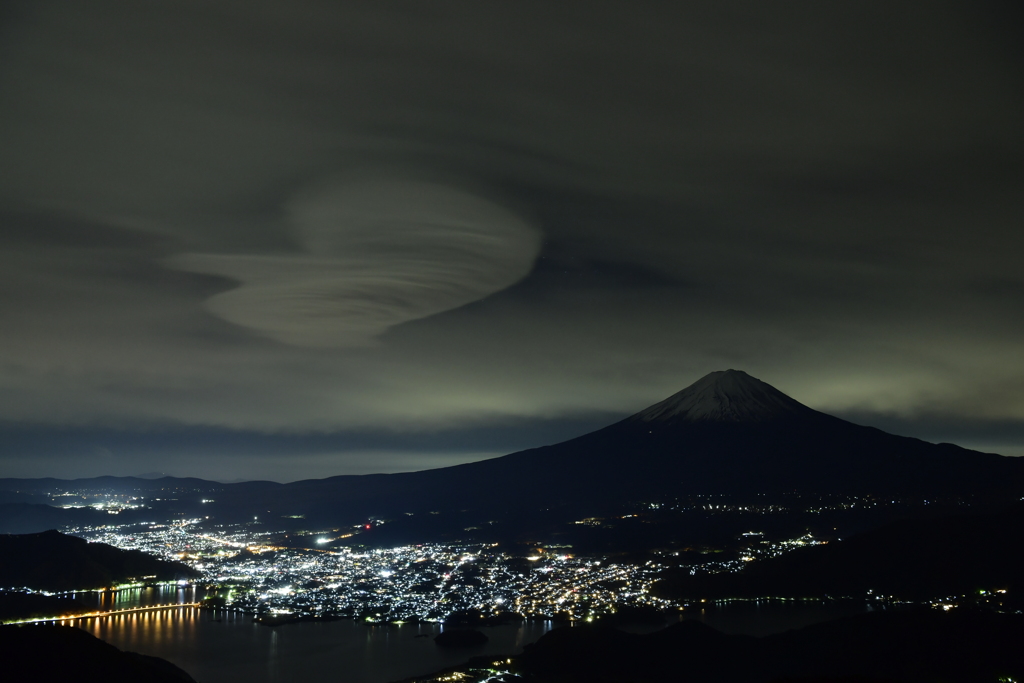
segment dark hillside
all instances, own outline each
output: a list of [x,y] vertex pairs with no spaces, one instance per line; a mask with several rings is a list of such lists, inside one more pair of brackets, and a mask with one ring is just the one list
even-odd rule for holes
[[29,626],[0,626],[0,659],[5,681],[73,681],[77,683],[196,683],[191,676],[166,660],[130,652],[124,652],[77,628],[57,625],[33,625]]
[[1001,512],[922,520],[907,520],[888,524],[880,528],[827,544],[798,549],[782,556],[752,563],[744,572],[691,576],[686,572],[672,579],[666,579],[658,589],[663,593],[683,598],[864,596],[869,592],[910,600],[923,600],[1004,589],[1008,600],[1019,600],[1024,586],[1024,564],[1018,540],[1024,535],[1024,506],[1018,505]]
[[123,550],[101,543],[89,543],[82,539],[52,531],[22,535],[0,535],[0,587],[26,587],[38,590],[59,591],[107,587],[136,577],[155,576],[157,580],[171,580],[195,576],[193,570],[183,564],[161,560],[140,551]]
[[649,635],[640,636],[602,627],[561,628],[550,632],[516,658],[512,666],[524,679],[537,682],[586,683],[689,681],[705,683],[756,683],[780,680],[939,681],[962,683],[980,681],[1019,680],[1024,673],[1024,653],[1019,646],[1024,640],[1024,615],[955,611],[917,610],[905,612],[875,613],[818,624],[782,634],[760,638],[726,635],[696,621],[685,621]]

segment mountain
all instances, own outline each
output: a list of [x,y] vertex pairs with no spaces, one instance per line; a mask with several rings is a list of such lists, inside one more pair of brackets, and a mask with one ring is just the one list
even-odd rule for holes
[[789,419],[813,419],[814,411],[767,384],[741,371],[728,370],[712,372],[680,392],[634,415],[628,420],[654,424],[683,422],[698,423],[729,423],[762,422]]
[[[459,466],[409,473],[335,477],[282,484],[255,482],[217,485],[214,504],[196,504],[183,515],[213,515],[221,522],[271,520],[279,529],[301,515],[293,529],[340,528],[387,519],[385,527],[373,523],[350,542],[377,545],[472,538],[505,541],[558,536],[575,545],[584,527],[567,528],[571,520],[618,515],[647,503],[712,495],[749,503],[798,493],[808,496],[873,496],[877,499],[1010,502],[1024,494],[1024,460],[971,451],[949,444],[934,444],[857,425],[811,409],[742,371],[714,372],[669,398],[603,429],[557,444]],[[671,530],[645,525],[638,533],[611,531],[587,544],[591,548],[655,547],[705,531],[722,520],[693,515],[675,520]],[[845,529],[868,528],[896,515],[861,519]],[[716,543],[737,531],[721,525],[714,532]],[[187,493],[175,494],[185,504]],[[733,524],[747,523],[734,515]]]
[[[1024,494],[1024,460],[971,451],[949,444],[933,444],[859,425],[813,410],[743,371],[727,370],[709,374],[677,394],[615,424],[562,443],[459,466],[409,473],[335,477],[282,484],[255,482],[228,484],[169,478],[154,480],[103,478],[107,489],[123,484],[135,490],[175,489],[178,506],[188,514],[214,515],[223,520],[277,519],[304,514],[308,525],[341,525],[383,518],[409,522],[407,512],[414,516],[418,534],[443,523],[427,513],[458,514],[463,526],[504,519],[519,524],[548,515],[574,516],[600,513],[619,506],[696,495],[720,494],[740,498],[797,492],[810,495],[865,495],[901,497],[1014,500]],[[9,480],[0,487],[22,491],[33,490],[25,480]],[[217,502],[200,506],[199,499],[211,497]],[[62,485],[55,480],[48,481],[52,490]]]
[[0,586],[55,591],[107,587],[137,577],[154,576],[160,581],[197,576],[195,572],[183,564],[161,560],[141,551],[120,549],[101,543],[90,543],[82,539],[52,531],[23,535],[0,535]]
[[[568,505],[655,500],[695,494],[755,495],[797,491],[810,494],[849,494],[887,496],[979,496],[1014,499],[1024,493],[1024,460],[971,451],[949,444],[934,444],[857,425],[814,410],[739,370],[713,372],[675,395],[617,423],[568,441],[488,460],[441,469],[390,475],[347,476],[297,482],[280,487],[274,497],[283,504],[302,507],[309,514],[328,508],[367,515],[447,509],[523,510]],[[223,497],[230,499],[244,486],[226,487]]]
[[163,472],[148,472],[144,473],[135,475],[135,478],[144,479],[160,479],[170,476]]

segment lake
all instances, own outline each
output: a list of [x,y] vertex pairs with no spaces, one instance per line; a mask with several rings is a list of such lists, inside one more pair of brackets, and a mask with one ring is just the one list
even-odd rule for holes
[[119,648],[162,657],[178,665],[202,683],[243,681],[273,683],[330,681],[340,683],[384,683],[460,664],[473,655],[515,653],[550,629],[551,623],[537,622],[485,628],[490,642],[479,648],[446,650],[435,645],[432,638],[443,630],[437,624],[370,625],[352,620],[290,624],[273,628],[256,623],[250,615],[231,612],[214,612],[193,607],[77,620],[73,623]]
[[[250,615],[233,612],[214,612],[190,607],[67,621],[122,649],[162,657],[183,668],[200,683],[244,681],[248,683],[332,682],[337,683],[385,683],[460,664],[470,656],[515,654],[556,625],[549,622],[532,622],[483,628],[490,642],[478,648],[448,650],[436,646],[432,640],[443,628],[434,624],[372,625],[351,620],[290,624],[273,628],[256,623]],[[865,603],[753,601],[694,605],[683,611],[680,618],[698,619],[724,632],[763,635],[870,610]],[[192,602],[193,593],[169,588],[162,598],[180,597],[167,602]],[[129,601],[145,605],[148,596],[125,595],[116,600],[119,608]],[[637,627],[634,631],[650,631],[655,627]]]

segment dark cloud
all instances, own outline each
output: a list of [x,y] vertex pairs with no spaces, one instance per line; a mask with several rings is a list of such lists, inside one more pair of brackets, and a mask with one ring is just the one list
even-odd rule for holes
[[[1015,41],[1020,16],[1009,4],[947,1],[855,4],[723,2],[697,6],[601,1],[581,9],[547,2],[397,2],[356,5],[316,1],[97,2],[5,3],[0,59],[2,154],[0,158],[0,420],[39,426],[91,425],[103,429],[191,429],[267,435],[266,448],[240,440],[274,472],[273,455],[302,454],[273,435],[374,433],[358,447],[335,443],[309,471],[356,471],[416,468],[415,452],[457,459],[504,452],[534,441],[508,438],[463,450],[435,435],[513,425],[520,433],[554,436],[542,424],[576,425],[641,409],[714,369],[741,367],[815,408],[886,419],[933,435],[930,415],[977,425],[1024,423],[1020,191],[1024,183],[1024,61]],[[23,469],[25,453],[8,449],[1,457]],[[1001,429],[1007,449],[1021,448],[1012,428]]]

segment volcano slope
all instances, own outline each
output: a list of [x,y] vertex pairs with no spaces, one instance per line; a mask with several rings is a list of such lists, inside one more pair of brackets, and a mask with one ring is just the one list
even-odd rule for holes
[[743,371],[727,370],[709,374],[677,394],[615,424],[565,442],[459,466],[410,473],[336,477],[278,485],[262,482],[227,485],[217,499],[220,515],[305,515],[311,521],[334,523],[462,511],[459,524],[469,520],[526,519],[555,511],[566,518],[621,506],[698,494],[721,494],[736,498],[796,492],[815,495],[950,497],[1008,501],[1024,495],[1024,461],[890,434],[815,411]]

